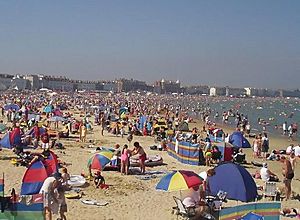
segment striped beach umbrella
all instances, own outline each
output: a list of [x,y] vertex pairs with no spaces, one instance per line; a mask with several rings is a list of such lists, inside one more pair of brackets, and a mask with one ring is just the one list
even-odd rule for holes
[[198,175],[192,171],[178,170],[180,171],[174,171],[164,176],[159,182],[156,187],[157,190],[170,191],[186,190],[192,187],[198,186],[203,183],[203,179]]
[[110,151],[99,151],[101,152],[97,153],[91,157],[88,161],[88,168],[96,170],[103,170],[103,169],[111,160],[113,156],[113,153]]

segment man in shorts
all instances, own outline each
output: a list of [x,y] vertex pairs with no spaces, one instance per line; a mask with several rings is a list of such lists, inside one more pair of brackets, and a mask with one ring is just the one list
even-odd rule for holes
[[286,199],[287,200],[289,200],[291,195],[291,182],[294,176],[294,174],[290,160],[286,159],[286,157],[284,156],[282,156],[280,161],[283,163],[283,167],[282,167],[284,179],[283,181],[285,185]]
[[52,220],[52,214],[54,211],[54,213],[58,211],[58,208],[59,204],[57,199],[55,195],[55,190],[58,188],[59,184],[60,176],[58,175],[56,176],[51,176],[45,179],[45,180],[40,190],[40,193],[44,195],[44,209],[45,219],[48,220]]

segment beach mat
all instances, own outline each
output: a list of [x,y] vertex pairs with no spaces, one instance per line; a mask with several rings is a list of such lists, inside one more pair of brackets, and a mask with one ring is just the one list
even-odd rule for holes
[[82,203],[86,205],[90,205],[101,206],[105,206],[109,203],[106,201],[100,201],[88,199],[84,199],[86,200],[80,200],[81,202]]

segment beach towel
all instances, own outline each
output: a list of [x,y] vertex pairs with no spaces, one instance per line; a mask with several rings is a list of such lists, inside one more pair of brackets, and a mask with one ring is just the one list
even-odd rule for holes
[[84,199],[86,200],[81,200],[80,199],[81,203],[88,205],[103,206],[105,206],[109,203],[106,201],[100,201],[88,199]]

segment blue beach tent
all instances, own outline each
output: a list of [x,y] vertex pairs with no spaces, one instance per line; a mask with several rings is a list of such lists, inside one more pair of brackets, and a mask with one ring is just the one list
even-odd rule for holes
[[234,147],[241,148],[251,148],[251,146],[248,140],[243,136],[242,132],[238,131],[236,131],[232,133],[229,137],[229,143],[233,145]]
[[227,192],[227,198],[240,201],[247,202],[255,200],[257,196],[257,187],[252,177],[248,171],[243,167],[237,164],[230,162],[225,162],[216,167],[215,170],[216,174],[208,178],[209,186],[212,194],[215,195],[221,190],[222,191]]

